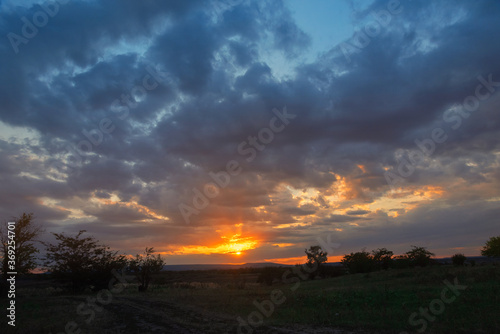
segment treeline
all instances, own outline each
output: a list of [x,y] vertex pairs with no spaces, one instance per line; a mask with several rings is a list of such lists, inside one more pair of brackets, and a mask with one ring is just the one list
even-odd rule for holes
[[4,224],[0,229],[0,235],[2,262],[2,272],[4,276],[9,272],[15,271],[19,275],[25,275],[37,268],[36,254],[40,252],[33,244],[38,241],[45,247],[46,255],[42,258],[43,264],[43,269],[60,282],[67,285],[74,291],[82,291],[89,288],[95,291],[108,288],[116,283],[115,275],[125,273],[134,275],[139,283],[138,291],[147,291],[154,274],[160,271],[165,263],[159,254],[155,256],[153,248],[146,248],[144,253],[131,258],[118,254],[120,252],[111,250],[109,246],[102,244],[92,236],[84,236],[85,230],[79,231],[76,235],[72,236],[61,233],[52,233],[56,239],[56,243],[41,242],[37,239],[44,231],[39,225],[35,224],[33,213],[23,213],[20,217],[15,219],[13,224]]
[[[306,263],[302,265],[295,265],[298,267],[307,267],[316,269],[308,271],[309,279],[313,279],[319,276],[323,278],[330,277],[335,277],[346,274],[367,273],[380,270],[397,269],[403,269],[417,267],[425,267],[439,263],[432,258],[435,254],[431,252],[424,247],[416,246],[411,246],[411,249],[404,254],[395,256],[393,251],[391,251],[386,248],[379,248],[370,252],[363,250],[344,255],[341,261],[342,266],[337,266],[325,264],[327,261],[327,253],[322,250],[320,246],[313,246],[305,250],[307,257]],[[277,282],[283,282],[283,275],[287,268],[277,267],[267,267],[262,269],[258,278],[258,283],[270,285]],[[482,256],[495,257],[500,257],[500,236],[490,238],[481,251]],[[463,266],[468,259],[464,254],[458,253],[450,257],[454,266]],[[474,267],[475,261],[470,259],[469,263]]]

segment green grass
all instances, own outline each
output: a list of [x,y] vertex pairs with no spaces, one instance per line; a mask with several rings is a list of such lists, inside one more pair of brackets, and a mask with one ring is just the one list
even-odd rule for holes
[[[236,324],[236,317],[247,319],[250,313],[258,310],[253,303],[269,300],[273,290],[282,291],[286,299],[281,305],[275,305],[273,313],[265,319],[265,324],[275,326],[286,326],[331,327],[393,333],[404,331],[415,333],[420,327],[409,324],[409,316],[421,308],[428,308],[431,301],[440,297],[445,286],[444,279],[453,282],[456,277],[460,284],[468,286],[453,302],[445,305],[444,313],[436,316],[435,321],[428,321],[427,333],[500,333],[500,267],[490,266],[457,268],[449,266],[382,271],[369,274],[358,274],[311,281],[300,281],[298,287],[294,284],[276,284],[272,286],[260,286],[248,276],[244,278],[247,283],[244,289],[234,281],[242,277],[224,273],[210,277],[219,286],[193,284],[194,288],[178,288],[172,283],[153,285],[147,293],[138,293],[135,286],[130,286],[119,295],[136,300],[149,300],[193,308],[206,314],[221,316]],[[81,325],[85,319],[75,313],[77,305],[96,293],[90,293],[76,296],[52,289],[20,288],[17,300],[17,321],[23,326],[5,333],[60,333],[68,321],[76,320]],[[103,332],[101,328],[110,328],[120,323],[119,314],[106,307],[104,311],[96,313],[96,319],[88,326],[82,326],[82,334]],[[193,282],[204,276],[202,272],[176,273],[176,281]],[[22,329],[35,329],[39,331]]]
[[292,321],[296,324],[353,328],[361,328],[371,330],[386,330],[392,332],[406,331],[415,332],[421,326],[411,326],[408,320],[411,314],[418,311],[420,307],[428,308],[430,302],[441,296],[441,292],[446,286],[443,281],[447,280],[453,283],[456,276],[460,285],[467,285],[467,289],[461,292],[454,302],[445,305],[444,312],[436,316],[436,321],[428,321],[427,332],[446,333],[494,333],[500,331],[500,268],[494,266],[457,268],[449,266],[382,271],[369,274],[358,274],[311,281],[302,281],[296,290],[292,291],[293,284],[283,284],[270,287],[256,287],[246,290],[229,289],[209,290],[185,289],[164,289],[160,295],[154,298],[167,298],[175,302],[183,301],[207,309],[216,310],[246,319],[249,313],[257,310],[253,303],[269,299],[272,290],[279,289],[286,295],[286,302],[276,306],[272,315],[266,320],[267,324],[278,326],[289,325]]

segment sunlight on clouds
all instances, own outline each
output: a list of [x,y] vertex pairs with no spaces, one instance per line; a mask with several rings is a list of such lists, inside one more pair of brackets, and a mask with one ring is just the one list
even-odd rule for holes
[[68,219],[79,219],[87,217],[84,213],[82,209],[78,209],[74,207],[64,206],[62,206],[60,202],[57,200],[47,197],[42,197],[38,199],[39,204],[40,204],[53,209],[64,212],[69,212]]
[[239,234],[235,234],[231,236],[221,236],[223,243],[213,246],[183,246],[173,252],[179,254],[203,254],[207,255],[212,254],[227,254],[240,255],[244,251],[254,249],[258,245],[258,241],[257,241],[252,237],[243,237]]
[[272,244],[272,246],[277,247],[283,248],[284,247],[290,247],[295,245],[291,243],[274,243],[276,244]]
[[4,140],[10,142],[18,142],[26,138],[33,140],[39,139],[39,135],[36,131],[26,127],[21,127],[9,125],[1,121],[0,122],[0,140]]
[[303,226],[309,226],[312,224],[308,222],[307,223],[297,222],[298,223],[282,224],[275,226],[274,226],[271,228],[278,229],[287,228]]
[[143,221],[147,222],[151,222],[154,220],[161,220],[163,221],[170,220],[170,218],[157,213],[152,210],[146,206],[137,203],[136,199],[132,198],[131,201],[125,202],[121,202],[119,198],[116,194],[112,194],[110,199],[105,199],[93,197],[90,201],[98,205],[115,205],[123,207],[131,208],[149,217],[150,218]]
[[441,197],[444,193],[444,190],[438,186],[425,186],[417,189],[404,192],[400,191],[386,195],[377,199],[372,203],[367,206],[368,210],[373,211],[381,210],[387,212],[389,216],[395,217],[412,210],[416,208],[421,204],[433,199]]
[[291,186],[287,185],[286,188],[291,193],[293,198],[295,199],[299,199],[299,205],[311,204],[315,203],[314,199],[320,194],[320,192],[314,188],[307,188],[302,190],[300,189],[296,189]]

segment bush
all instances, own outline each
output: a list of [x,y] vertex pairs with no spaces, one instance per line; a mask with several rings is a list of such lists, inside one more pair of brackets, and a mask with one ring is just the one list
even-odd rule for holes
[[319,275],[322,277],[336,277],[341,276],[345,274],[345,268],[338,266],[328,265],[324,265],[319,268]]
[[82,291],[86,288],[91,287],[96,290],[108,288],[108,284],[113,276],[113,270],[120,270],[125,267],[126,263],[125,257],[121,255],[117,255],[118,252],[110,250],[108,246],[98,244],[98,241],[92,237],[80,238],[86,230],[82,230],[74,237],[67,236],[63,234],[52,233],[59,242],[58,244],[53,244],[45,243],[47,250],[45,262],[46,267],[54,276],[62,281],[71,282],[73,291]]
[[453,265],[458,266],[463,266],[467,258],[466,258],[464,254],[456,253],[458,254],[454,254],[451,258]]
[[373,257],[371,254],[363,250],[364,251],[349,254],[344,256],[341,262],[344,266],[348,268],[350,274],[359,273],[369,273],[374,269],[375,265]]
[[305,252],[307,256],[307,262],[308,263],[304,264],[312,270],[309,274],[309,279],[314,279],[315,277],[321,269],[323,263],[327,262],[327,252],[323,251],[320,246],[311,246],[308,251],[306,248]]
[[500,257],[500,236],[496,236],[498,237],[491,237],[486,243],[482,250],[481,249],[481,253],[483,256],[494,257]]
[[429,265],[433,263],[431,256],[435,256],[433,255],[435,254],[429,251],[424,247],[422,247],[412,246],[411,250],[405,253],[406,257],[408,258],[410,262],[410,266],[417,266],[424,267]]
[[391,266],[392,262],[393,252],[388,250],[385,248],[380,248],[372,251],[373,259],[377,270],[383,269],[386,270]]
[[129,272],[135,275],[138,280],[140,284],[138,288],[142,292],[147,290],[152,279],[153,275],[158,273],[162,270],[165,262],[158,253],[156,257],[152,254],[155,252],[153,247],[149,248],[146,248],[144,255],[138,253],[135,258],[130,260],[127,268]]
[[411,263],[410,259],[405,255],[401,255],[394,257],[394,258],[392,262],[392,267],[396,269],[406,269],[410,267]]

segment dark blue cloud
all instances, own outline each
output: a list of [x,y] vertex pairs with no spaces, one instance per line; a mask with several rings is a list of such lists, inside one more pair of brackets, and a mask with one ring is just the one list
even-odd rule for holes
[[[43,220],[69,221],[70,211],[58,210],[47,198],[74,209],[90,199],[132,201],[168,219],[169,226],[184,225],[177,204],[192,202],[193,189],[212,181],[208,173],[224,170],[228,161],[237,160],[243,169],[202,214],[194,218],[192,227],[246,221],[261,230],[263,220],[276,224],[299,221],[301,216],[320,226],[357,224],[378,230],[373,224],[393,221],[382,213],[348,205],[372,203],[390,193],[384,172],[396,171],[403,155],[417,149],[415,140],[429,138],[436,127],[442,128],[449,139],[437,146],[431,157],[414,165],[415,171],[403,181],[412,187],[465,182],[486,188],[499,182],[498,159],[500,124],[498,120],[500,69],[500,45],[495,39],[500,33],[500,3],[493,1],[402,2],[402,10],[365,45],[346,56],[338,44],[309,63],[298,60],[311,44],[311,39],[295,22],[285,1],[238,2],[166,1],[129,1],[72,1],[60,6],[59,11],[31,38],[13,48],[8,38],[3,38],[0,47],[0,122],[33,130],[31,142],[0,141],[0,177],[3,182],[1,216],[17,215],[19,211],[37,211]],[[285,108],[296,117],[250,163],[238,151],[239,145],[269,126],[274,110]],[[157,218],[134,207],[113,206],[101,208],[89,204],[83,210],[84,214],[112,225],[124,221],[133,224]],[[0,15],[0,35],[22,34],[23,17],[30,19],[44,8],[38,6],[16,7]],[[469,117],[456,114],[468,96],[475,96],[480,77],[494,82],[480,91],[491,95]],[[353,14],[353,23],[361,32],[388,4],[378,1]],[[283,194],[288,186],[305,192],[312,187],[321,193],[307,203]],[[345,203],[335,205],[330,198],[348,187]],[[309,233],[302,225],[288,234],[292,238]],[[106,119],[114,130],[102,134],[100,123]],[[420,210],[410,217],[412,230],[423,214]],[[438,208],[430,213],[441,220],[446,218]],[[454,112],[452,121],[442,118],[449,111]],[[494,191],[487,190],[484,196],[496,197]],[[159,83],[146,90],[145,84]],[[355,36],[344,42],[354,44]],[[113,230],[102,227],[103,234]],[[412,233],[401,228],[398,233]],[[93,224],[87,219],[80,224]]]

